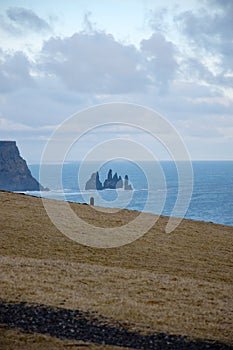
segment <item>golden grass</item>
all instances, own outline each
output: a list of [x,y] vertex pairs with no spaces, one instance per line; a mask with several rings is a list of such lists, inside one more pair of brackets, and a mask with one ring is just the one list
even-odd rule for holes
[[[97,249],[84,246],[69,239],[56,229],[49,219],[39,198],[4,192],[0,192],[1,214],[0,226],[1,238],[1,299],[16,302],[23,301],[83,310],[95,311],[102,315],[118,321],[127,322],[130,329],[136,329],[144,333],[155,332],[165,332],[186,335],[193,338],[215,339],[229,343],[233,342],[232,322],[233,318],[233,279],[232,275],[233,257],[232,253],[233,227],[186,220],[171,234],[165,234],[165,228],[168,218],[162,217],[145,236],[130,244],[118,248],[106,249]],[[96,212],[93,208],[85,205],[71,204],[72,208],[82,219],[103,227],[116,226],[130,222],[138,213],[125,210],[113,214]],[[145,214],[143,220],[147,220],[149,214]]]

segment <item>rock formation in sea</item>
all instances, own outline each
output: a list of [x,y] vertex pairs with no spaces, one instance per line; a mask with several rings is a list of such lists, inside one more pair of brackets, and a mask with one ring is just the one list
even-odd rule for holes
[[130,183],[129,185],[129,180],[128,175],[125,175],[124,184],[124,190],[132,190],[132,187]]
[[15,191],[33,191],[46,190],[39,183],[32,175],[27,165],[25,160],[21,157],[15,141],[0,141],[0,190]]
[[86,182],[85,189],[86,190],[102,190],[103,188],[102,184],[99,179],[99,174],[100,173],[96,172],[92,174],[90,179]]
[[92,174],[90,179],[86,182],[85,189],[86,190],[97,190],[112,189],[116,189],[123,188],[126,190],[132,190],[132,186],[129,183],[128,175],[126,175],[124,181],[123,181],[121,176],[118,176],[117,172],[113,175],[112,176],[112,171],[111,168],[108,172],[107,178],[104,180],[103,185],[101,182],[99,178],[99,174],[100,173],[96,172]]
[[122,188],[123,186],[123,182],[121,176],[118,177],[117,171],[112,177],[112,170],[110,169],[108,173],[107,179],[104,182],[103,189],[111,189]]

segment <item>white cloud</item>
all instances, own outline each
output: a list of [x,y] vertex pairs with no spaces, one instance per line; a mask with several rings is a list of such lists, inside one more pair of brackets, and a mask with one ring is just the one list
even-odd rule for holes
[[60,38],[52,38],[44,43],[40,59],[40,68],[49,75],[51,74],[60,79],[68,89],[83,93],[106,94],[125,93],[144,90],[147,81],[142,64],[140,54],[133,45],[125,45],[115,40],[113,36],[102,32],[94,31],[89,33],[83,32],[76,33],[70,37]]
[[[48,22],[29,9],[12,8],[7,10],[7,15],[2,16],[6,32],[17,30],[27,33],[30,25],[34,32],[38,31],[38,38],[42,38],[41,33],[46,32],[50,37],[46,36],[42,48],[38,47],[36,54],[28,55],[25,50],[0,50],[0,105],[2,118],[0,123],[1,137],[5,135],[26,140],[36,140],[45,141],[53,129],[66,118],[86,107],[105,102],[122,101],[145,105],[155,109],[176,125],[183,136],[201,144],[200,139],[211,147],[221,141],[229,148],[231,138],[233,114],[233,97],[229,90],[233,86],[232,45],[232,1],[213,0],[204,2],[204,10],[183,12],[172,21],[173,14],[167,9],[152,14],[153,29],[141,41],[139,45],[121,41],[106,31],[97,30],[87,15],[85,19],[85,30],[81,30],[70,35],[52,34]],[[115,127],[114,134],[132,132]],[[175,32],[174,36],[169,35],[172,27]],[[167,30],[167,20],[170,26]],[[174,20],[179,26],[175,27]],[[204,151],[208,153],[207,146]]]

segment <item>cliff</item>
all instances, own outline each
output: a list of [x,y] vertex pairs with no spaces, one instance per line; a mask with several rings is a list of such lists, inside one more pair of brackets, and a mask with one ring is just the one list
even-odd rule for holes
[[15,141],[0,141],[0,189],[10,191],[33,191],[44,190],[43,186],[41,186],[37,180],[33,178],[25,160],[21,157]]

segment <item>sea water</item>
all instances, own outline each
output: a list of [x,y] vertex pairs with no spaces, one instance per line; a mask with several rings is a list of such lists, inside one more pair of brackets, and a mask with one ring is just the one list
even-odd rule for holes
[[[120,160],[116,160],[102,164],[91,162],[83,164],[79,162],[66,162],[62,166],[49,164],[43,166],[43,186],[47,187],[51,190],[42,192],[42,196],[49,198],[58,199],[81,203],[89,203],[89,198],[93,196],[95,200],[95,205],[116,208],[123,208],[165,215],[173,215],[173,211],[177,198],[179,190],[185,191],[185,187],[179,183],[179,173],[178,175],[176,164],[172,161],[156,163],[148,162],[139,162],[136,164],[132,162]],[[193,175],[193,186],[191,199],[186,211],[184,217],[190,219],[211,222],[233,226],[233,161],[192,161]],[[129,177],[129,181],[133,187],[133,191],[125,191],[122,189],[117,190],[85,191],[85,184],[94,171],[99,171],[100,179],[103,182],[110,168],[123,178],[127,174]],[[40,168],[40,164],[34,164],[29,166],[33,176],[39,180]],[[30,192],[30,194],[37,195],[41,194],[37,192]],[[189,190],[191,184],[189,178]]]

